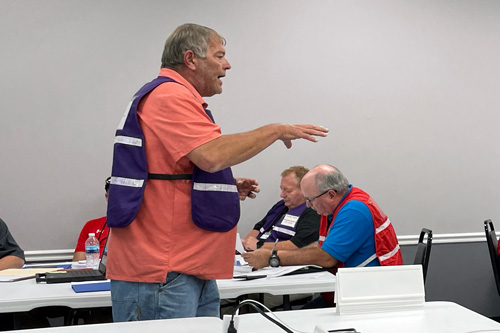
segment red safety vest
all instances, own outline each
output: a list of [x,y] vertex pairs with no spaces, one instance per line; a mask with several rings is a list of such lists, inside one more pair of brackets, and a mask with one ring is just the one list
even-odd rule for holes
[[[376,203],[367,193],[356,187],[352,187],[352,188],[341,203],[338,205],[333,214],[332,226],[335,222],[335,219],[338,213],[345,204],[352,200],[356,200],[365,203],[370,211],[373,219],[375,231],[375,244],[376,252],[373,256],[369,258],[363,263],[358,266],[364,266],[377,256],[381,266],[398,265],[402,265],[403,263],[402,257],[397,238],[393,227],[389,219]],[[327,217],[322,215],[319,233],[320,237],[319,240],[321,246],[324,241],[328,233],[327,228]]]
[[[381,266],[399,265],[403,264],[402,256],[397,238],[393,227],[389,219],[385,214],[366,192],[353,186],[349,192],[343,200],[336,208],[333,214],[333,218],[330,227],[335,223],[335,219],[338,213],[346,203],[352,200],[356,200],[365,203],[370,211],[373,219],[375,232],[375,245],[376,253],[357,267],[365,266],[370,262],[377,257]],[[328,224],[328,217],[323,215],[321,217],[319,233],[319,244],[322,245],[329,231]],[[333,293],[321,293],[324,300],[331,305],[333,305]],[[343,267],[343,263],[339,262],[331,271],[334,275],[339,267]]]

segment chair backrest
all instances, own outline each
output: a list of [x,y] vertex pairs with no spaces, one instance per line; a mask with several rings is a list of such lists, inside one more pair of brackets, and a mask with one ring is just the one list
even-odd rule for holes
[[[419,238],[415,257],[414,264],[418,264],[422,265],[423,272],[424,282],[425,283],[428,267],[430,255],[432,244],[432,230],[424,228],[421,231]],[[427,240],[424,244],[424,238],[427,234]]]
[[500,296],[500,278],[498,256],[497,245],[498,247],[498,242],[495,231],[492,221],[489,219],[484,221],[484,225],[487,243],[488,248],[489,250],[490,258],[492,265],[497,290]]

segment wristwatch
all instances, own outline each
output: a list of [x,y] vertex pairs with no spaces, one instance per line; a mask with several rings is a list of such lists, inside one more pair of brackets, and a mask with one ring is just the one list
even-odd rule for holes
[[277,251],[275,248],[278,241],[278,239],[277,238],[274,244],[272,249],[272,253],[269,260],[269,265],[272,267],[279,267],[280,265],[280,261],[278,256],[277,255]]
[[273,249],[271,256],[269,260],[269,265],[272,267],[279,267],[280,265],[280,260],[278,256],[277,255],[277,251]]

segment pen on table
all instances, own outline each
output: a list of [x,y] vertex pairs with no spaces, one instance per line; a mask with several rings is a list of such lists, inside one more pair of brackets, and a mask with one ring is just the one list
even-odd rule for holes
[[251,275],[245,276],[247,275],[244,275],[240,276],[235,276],[232,278],[236,279],[251,280],[256,279],[265,278],[268,276],[266,275]]
[[56,266],[41,266],[33,265],[30,265],[22,267],[24,269],[39,268],[59,268]]
[[279,240],[279,238],[276,238],[276,239],[273,246],[272,251],[274,251],[277,244]]

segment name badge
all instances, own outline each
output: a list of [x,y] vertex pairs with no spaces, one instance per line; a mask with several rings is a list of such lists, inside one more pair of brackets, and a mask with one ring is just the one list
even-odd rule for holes
[[299,216],[297,216],[286,214],[281,224],[286,226],[294,228],[296,223],[299,218]]

